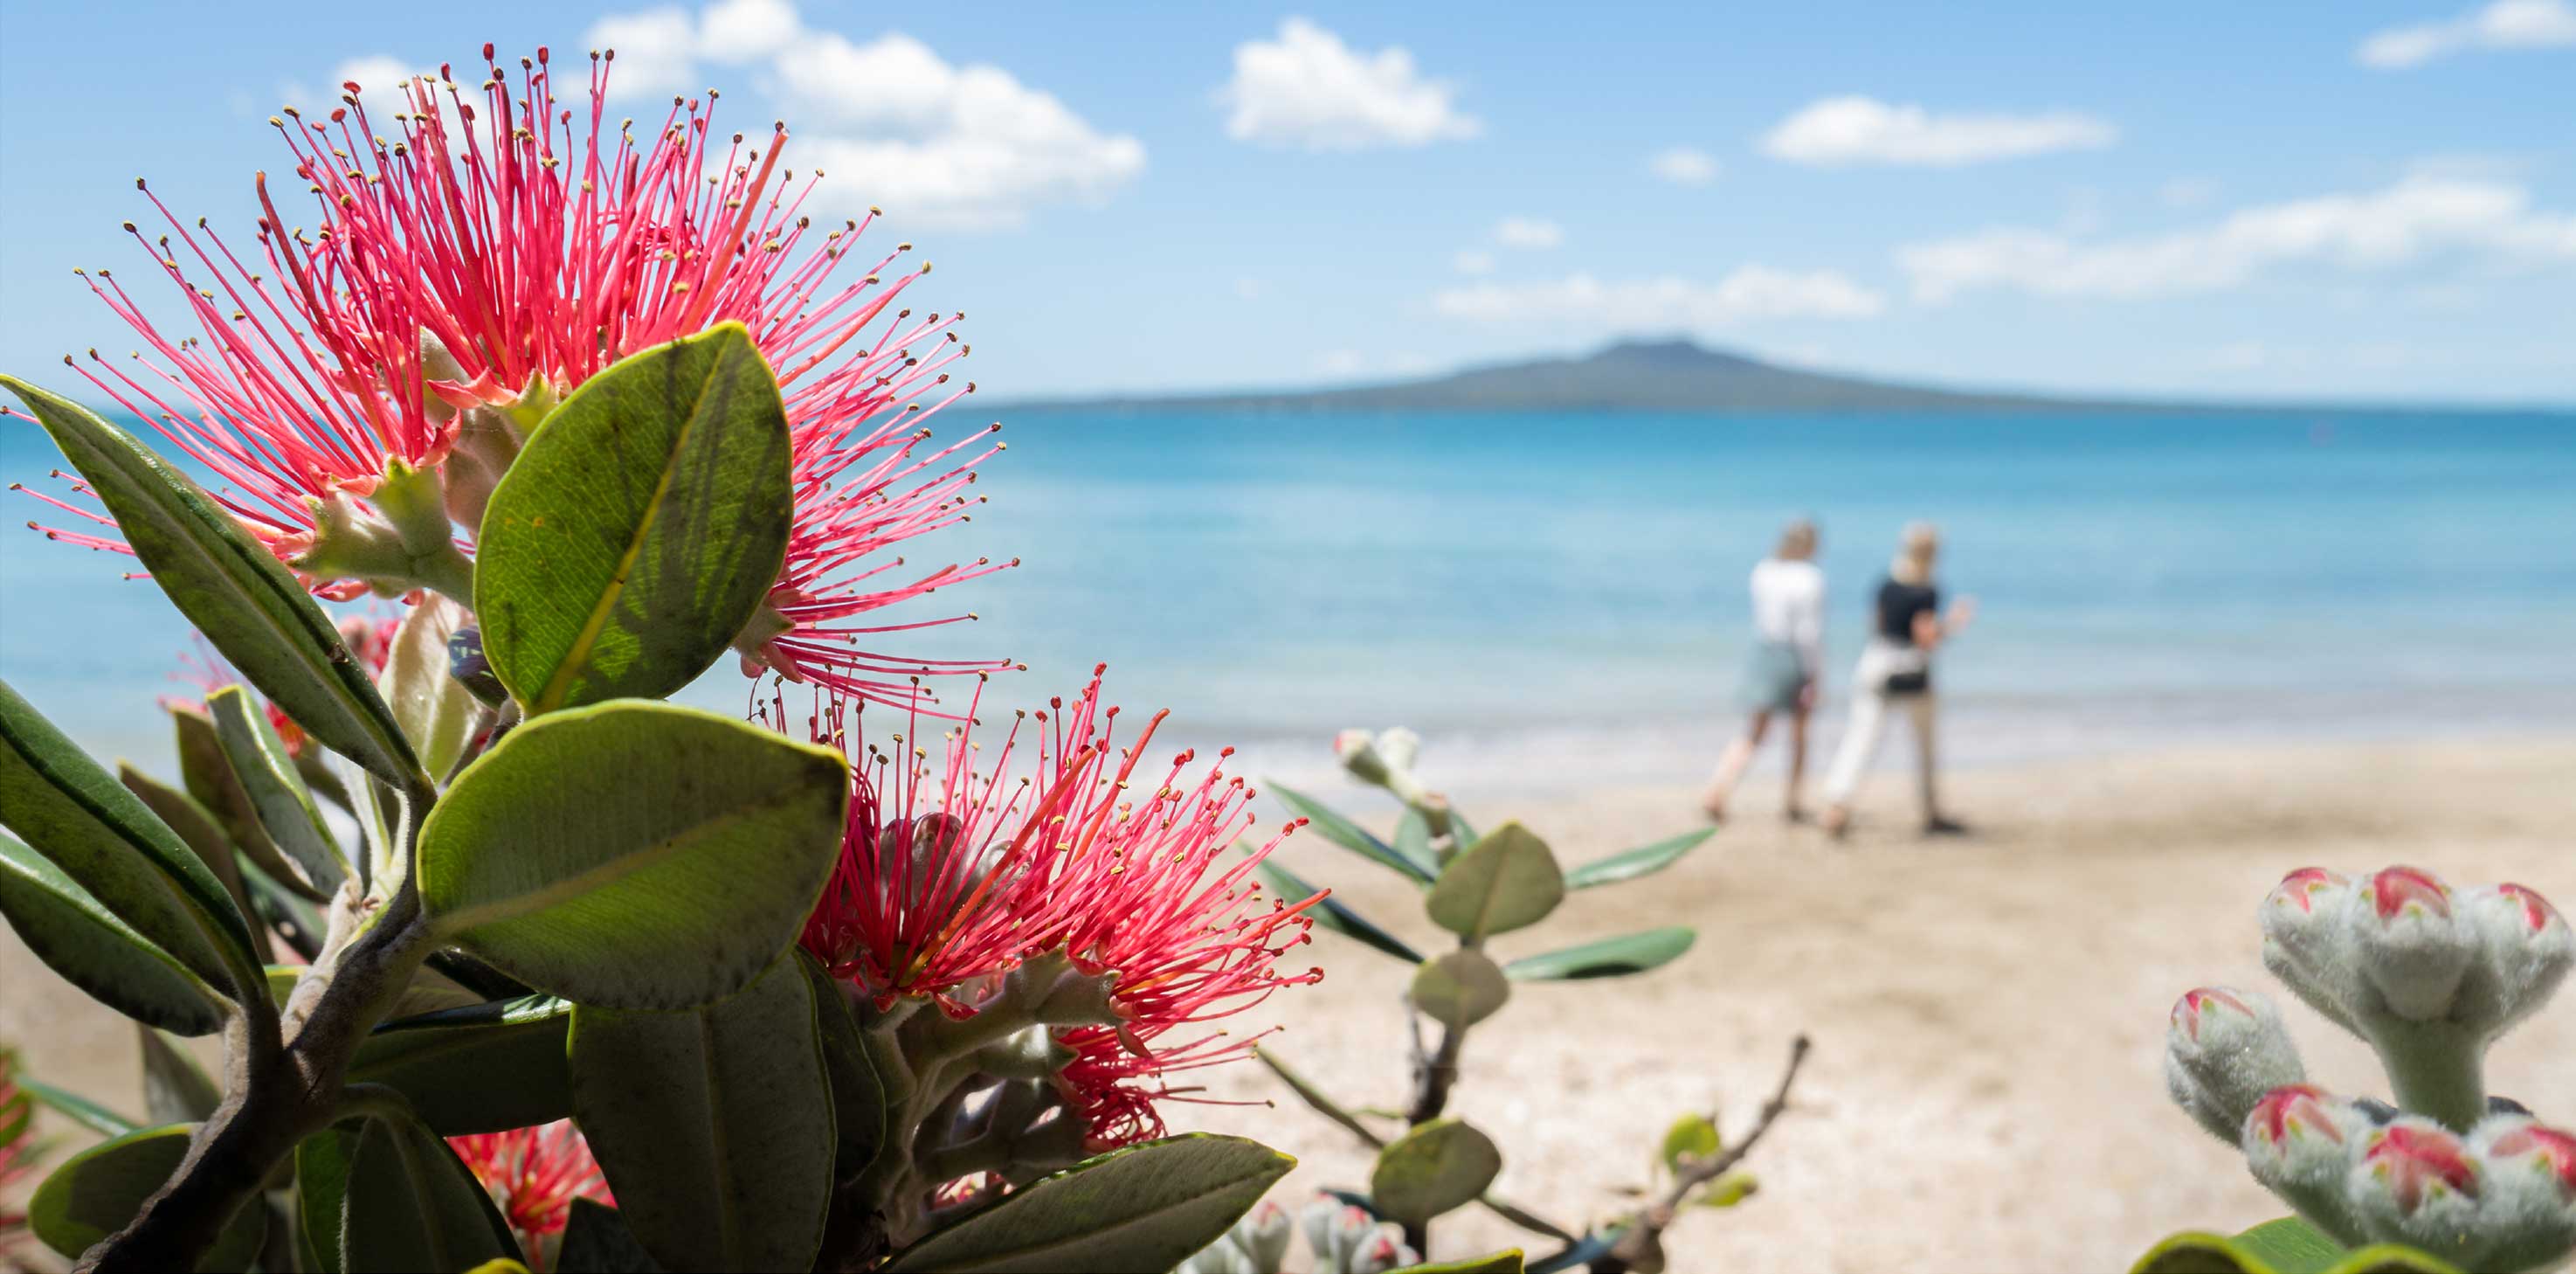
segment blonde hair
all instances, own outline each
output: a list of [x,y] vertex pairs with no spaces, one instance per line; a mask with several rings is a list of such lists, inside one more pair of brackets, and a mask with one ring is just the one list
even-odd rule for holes
[[1920,584],[1929,581],[1940,544],[1940,536],[1937,528],[1929,522],[1918,521],[1907,524],[1899,536],[1899,549],[1890,566],[1889,572],[1891,579],[1904,584]]
[[1813,519],[1797,518],[1785,524],[1779,536],[1774,552],[1774,558],[1793,559],[1811,557],[1817,547],[1818,531]]

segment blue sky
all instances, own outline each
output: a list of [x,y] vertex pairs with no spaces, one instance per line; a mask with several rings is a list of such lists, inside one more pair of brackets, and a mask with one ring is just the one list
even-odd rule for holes
[[18,52],[0,86],[0,365],[42,378],[65,349],[131,344],[68,270],[132,257],[115,223],[145,210],[131,182],[143,173],[176,209],[247,227],[252,170],[285,166],[265,119],[285,100],[327,107],[342,77],[367,81],[549,43],[562,61],[608,38],[635,115],[679,86],[720,85],[736,125],[790,120],[789,163],[825,164],[831,199],[891,214],[871,236],[913,240],[937,267],[927,304],[966,309],[975,378],[996,395],[1364,381],[1672,331],[1804,363],[1961,383],[2189,395],[2576,402],[2576,0],[2317,4],[1700,6],[1205,6],[1168,12],[1101,5],[872,7],[826,0],[590,5],[450,3],[337,9],[0,5],[0,38]]

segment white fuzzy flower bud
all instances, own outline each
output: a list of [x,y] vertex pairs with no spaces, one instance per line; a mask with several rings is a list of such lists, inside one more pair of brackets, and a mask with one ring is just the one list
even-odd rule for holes
[[2267,969],[2321,1014],[2349,1029],[2357,1029],[2346,1000],[2351,964],[2349,932],[2341,922],[2348,899],[2354,891],[2352,877],[2328,869],[2309,867],[2290,872],[2265,898],[2259,912],[2264,933],[2263,955]]
[[2232,1145],[2240,1141],[2247,1116],[2266,1092],[2305,1082],[2304,1068],[2276,1007],[2266,996],[2227,988],[2202,988],[2186,993],[2171,1009],[2165,1065],[2169,1089],[2176,1103],[2212,1134]]
[[2346,902],[2347,922],[2355,934],[2361,972],[2391,1012],[2414,1022],[2444,1020],[2479,945],[2457,915],[2451,888],[2429,872],[2399,865],[2372,874]]
[[2462,1264],[2475,1262],[2490,1245],[2481,1211],[2485,1185],[2480,1163],[2460,1138],[2429,1118],[2405,1114],[2363,1134],[2346,1180],[2347,1201],[2366,1236],[2374,1241],[2402,1242]]
[[2280,1087],[2263,1096],[2246,1118],[2239,1141],[2253,1176],[2325,1232],[2350,1243],[2359,1233],[2345,1198],[2345,1183],[2358,1140],[2375,1129],[2368,1112],[2311,1084]]
[[2484,1196],[2480,1221],[2487,1240],[2484,1262],[2493,1268],[2522,1270],[2552,1267],[2576,1250],[2576,1132],[2544,1126],[2525,1114],[2500,1114],[2482,1121],[2469,1137],[2470,1150],[2482,1164]]

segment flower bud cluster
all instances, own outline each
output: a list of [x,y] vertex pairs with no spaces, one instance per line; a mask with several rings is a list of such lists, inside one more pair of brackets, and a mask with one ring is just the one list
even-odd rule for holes
[[2576,964],[2576,929],[2537,892],[2512,883],[2456,889],[2429,872],[2400,865],[2362,876],[2311,867],[2290,873],[2261,904],[2265,965],[2308,1004],[2373,1045],[2386,1070],[2397,1104],[2337,1095],[2309,1081],[2276,1007],[2264,996],[2228,988],[2202,988],[2184,995],[2170,1014],[2165,1066],[2170,1095],[2198,1124],[2242,1149],[2253,1175],[2314,1225],[2347,1243],[2402,1242],[2470,1268],[2525,1269],[2548,1265],[2576,1250],[2576,1134],[2544,1123],[2516,1103],[2484,1093],[2483,1062],[2486,1047],[2545,1002]]
[[2379,1103],[2343,1098],[2301,1083],[2273,1090],[2259,1100],[2245,1121],[2241,1144],[2254,1175],[2318,1227],[2348,1243],[2396,1242],[2431,1252],[2466,1268],[2519,1270],[2547,1264],[2576,1249],[2576,1134],[2546,1125],[2504,1103],[2462,1134],[2420,1115],[2396,1112]]
[[[1301,1230],[1313,1255],[1312,1274],[1381,1274],[1421,1263],[1421,1256],[1404,1241],[1399,1226],[1376,1218],[1365,1209],[1328,1194],[1319,1194],[1298,1214],[1293,1230]],[[1293,1227],[1287,1210],[1265,1199],[1221,1239],[1179,1264],[1173,1274],[1281,1274],[1290,1248]]]

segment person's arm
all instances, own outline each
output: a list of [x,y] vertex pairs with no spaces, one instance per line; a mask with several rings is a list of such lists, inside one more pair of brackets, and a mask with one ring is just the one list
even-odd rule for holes
[[1792,639],[1811,687],[1821,678],[1823,667],[1822,637],[1826,596],[1823,580],[1819,574],[1815,580],[1813,588],[1805,591],[1799,599],[1792,630]]
[[1976,614],[1977,606],[1973,596],[1963,596],[1953,603],[1946,620],[1934,609],[1927,608],[1913,616],[1911,628],[1914,643],[1928,653],[1945,640],[1962,634]]

